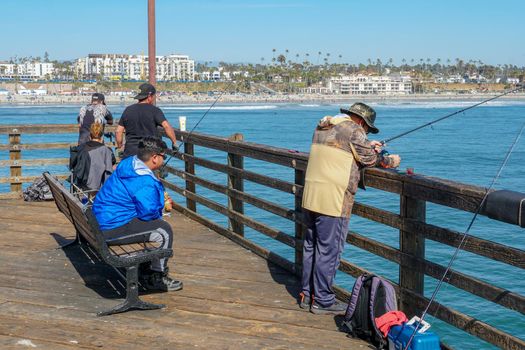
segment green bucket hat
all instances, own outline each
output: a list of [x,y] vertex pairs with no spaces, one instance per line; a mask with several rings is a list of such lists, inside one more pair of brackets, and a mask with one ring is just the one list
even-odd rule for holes
[[366,123],[369,127],[369,131],[374,134],[378,133],[379,129],[375,127],[374,123],[376,116],[376,112],[372,108],[367,105],[363,103],[358,102],[354,104],[348,109],[340,108],[340,112],[345,114],[350,115],[354,114],[362,118]]

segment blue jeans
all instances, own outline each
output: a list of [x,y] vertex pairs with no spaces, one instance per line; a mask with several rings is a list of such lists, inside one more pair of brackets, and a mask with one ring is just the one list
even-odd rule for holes
[[309,211],[304,208],[304,214],[307,226],[304,239],[303,254],[302,287],[302,291],[307,298],[313,294],[316,302],[323,307],[331,306],[335,301],[335,294],[332,288],[336,272],[339,266],[341,256],[348,231],[349,218],[345,217],[333,217]]

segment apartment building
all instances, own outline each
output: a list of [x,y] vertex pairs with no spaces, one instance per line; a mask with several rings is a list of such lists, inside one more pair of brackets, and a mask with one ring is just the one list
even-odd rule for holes
[[399,75],[379,76],[354,75],[350,76],[332,77],[328,83],[328,88],[332,93],[339,94],[359,95],[374,94],[390,95],[391,94],[410,94],[412,91],[412,86],[411,77]]
[[[145,80],[149,75],[149,57],[145,55],[111,54],[90,54],[86,57],[77,59],[75,63],[74,69],[77,74],[85,79],[95,79],[99,78],[117,80]],[[190,59],[188,55],[177,55],[174,54],[165,56],[156,56],[156,77],[157,81],[194,81],[194,61]]]
[[0,62],[0,79],[5,80],[12,80],[16,79],[28,81],[29,80],[48,79],[52,77],[54,73],[54,64],[49,62],[28,61],[26,62],[11,63],[9,62]]

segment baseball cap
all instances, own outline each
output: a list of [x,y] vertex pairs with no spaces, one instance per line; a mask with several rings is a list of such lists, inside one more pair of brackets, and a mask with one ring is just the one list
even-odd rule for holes
[[91,101],[94,102],[96,101],[104,103],[105,99],[105,96],[101,93],[93,93],[92,96]]
[[133,98],[140,100],[144,99],[151,95],[155,95],[156,94],[156,90],[154,86],[148,83],[144,83],[139,86],[139,93]]

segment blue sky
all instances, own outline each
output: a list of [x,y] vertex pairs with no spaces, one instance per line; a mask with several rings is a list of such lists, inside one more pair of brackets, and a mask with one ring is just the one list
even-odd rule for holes
[[[263,56],[268,63],[272,58],[272,49],[282,52],[288,49],[292,58],[299,54],[302,61],[308,52],[311,61],[316,62],[317,52],[330,53],[330,62],[364,63],[369,59],[386,61],[391,57],[398,65],[402,59],[440,59],[445,63],[447,58],[454,62],[455,58],[474,59],[493,64],[507,64],[525,65],[525,1],[517,0],[442,0],[438,1],[422,0],[226,0],[157,0],[157,54],[180,53],[189,54],[193,59],[234,62],[260,62]],[[147,53],[147,37],[146,0],[0,0],[2,38],[0,42],[0,59],[7,59],[12,56],[42,56],[46,50],[52,59],[71,59],[93,53]]]

